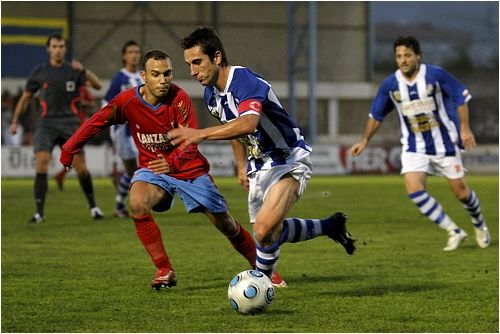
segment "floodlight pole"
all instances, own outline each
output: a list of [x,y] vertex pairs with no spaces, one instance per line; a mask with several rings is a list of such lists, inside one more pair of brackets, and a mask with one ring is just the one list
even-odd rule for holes
[[308,4],[309,14],[308,12],[309,20],[308,27],[309,37],[308,60],[308,96],[309,100],[308,104],[309,110],[309,136],[308,141],[312,144],[316,143],[317,129],[317,105],[316,92],[317,70],[317,5],[315,1],[310,1]]
[[[289,2],[288,11],[289,18],[288,33],[288,95],[289,101],[288,110],[293,119],[297,120],[296,83],[297,73],[303,70],[307,70],[308,88],[308,108],[309,115],[307,141],[312,144],[316,141],[317,129],[317,107],[316,92],[317,70],[317,4],[313,1],[307,3],[308,8],[307,41],[305,48],[303,45],[304,33],[305,27],[302,27],[298,35],[297,32],[297,23],[296,19],[298,4],[293,2]],[[305,51],[307,58],[306,64],[303,68],[298,65],[298,59],[301,51]]]
[[74,5],[72,1],[68,1],[67,4],[67,29],[68,27],[67,36],[65,36],[65,37],[68,44],[67,47],[67,59],[70,60],[73,58],[74,52]]

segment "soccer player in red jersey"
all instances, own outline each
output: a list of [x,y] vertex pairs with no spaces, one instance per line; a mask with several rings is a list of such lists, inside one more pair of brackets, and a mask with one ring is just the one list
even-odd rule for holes
[[236,250],[246,258],[252,267],[255,267],[255,243],[252,237],[230,214],[225,199],[216,187],[209,173],[209,162],[199,151],[196,144],[183,149],[173,147],[164,134],[173,128],[181,126],[198,127],[195,109],[187,93],[178,86],[172,83],[173,77],[172,63],[168,55],[160,50],[150,50],[144,55],[141,74],[144,84],[120,93],[82,125],[78,130],[63,146],[60,161],[67,169],[71,168],[73,158],[88,141],[92,137],[109,126],[127,122],[139,152],[139,169],[135,172],[131,182],[130,195],[130,207],[137,234],[157,269],[156,275],[151,284],[154,289],[175,286],[177,279],[163,243],[160,230],[150,211],[164,212],[172,208],[175,192],[181,198],[188,212],[201,212],[207,215],[212,224],[226,236]]

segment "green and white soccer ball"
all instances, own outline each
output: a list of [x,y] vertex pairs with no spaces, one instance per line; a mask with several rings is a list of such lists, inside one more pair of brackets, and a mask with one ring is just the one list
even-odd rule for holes
[[255,270],[246,270],[233,277],[229,284],[228,291],[228,297],[231,307],[238,312],[242,314],[255,314],[260,313],[267,309],[272,303],[274,299],[275,291],[271,281],[268,277],[259,271]]

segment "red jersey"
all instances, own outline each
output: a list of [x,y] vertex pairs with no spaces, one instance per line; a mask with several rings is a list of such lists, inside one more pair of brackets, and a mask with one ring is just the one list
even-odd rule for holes
[[92,137],[104,129],[114,124],[123,124],[127,122],[139,152],[139,168],[147,168],[148,162],[158,159],[158,154],[162,154],[170,165],[170,176],[180,179],[190,179],[198,177],[209,172],[209,164],[207,160],[199,151],[196,145],[192,145],[183,150],[172,146],[166,136],[168,131],[181,125],[193,128],[198,128],[198,122],[195,109],[187,93],[173,83],[163,101],[157,105],[153,105],[144,100],[140,93],[140,89],[143,85],[123,91],[85,122],[68,140],[63,146],[63,150],[72,155],[76,154]]

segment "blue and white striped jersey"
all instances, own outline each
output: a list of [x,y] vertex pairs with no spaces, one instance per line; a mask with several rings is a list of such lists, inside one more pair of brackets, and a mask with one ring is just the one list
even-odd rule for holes
[[143,84],[143,82],[140,71],[130,72],[127,69],[123,68],[115,74],[111,81],[110,86],[104,98],[103,102],[103,106],[107,104],[112,99],[121,92],[127,89]]
[[[103,107],[116,96],[121,92],[133,87],[143,84],[143,82],[140,71],[132,72],[129,71],[125,68],[121,68],[115,75],[112,79],[108,90],[102,102],[102,107]],[[127,125],[113,125],[110,129],[110,131],[115,132],[121,127],[126,127],[125,134],[127,137],[131,135]]]
[[471,96],[463,84],[440,67],[430,65],[420,64],[418,76],[410,83],[399,70],[385,79],[381,85],[375,98],[369,115],[378,121],[382,121],[389,112],[395,108],[398,112],[401,128],[401,142],[403,146],[403,151],[421,153],[432,155],[439,155],[454,156],[458,147],[463,148],[460,138],[460,128],[457,107],[469,101]]
[[243,115],[256,114],[262,116],[255,132],[240,139],[248,146],[249,157],[248,172],[268,169],[274,166],[287,164],[309,155],[311,151],[295,121],[290,117],[281,104],[271,86],[268,82],[248,68],[237,66],[231,66],[227,83],[224,92],[219,92],[215,86],[206,86],[204,93],[204,100],[211,114],[223,123],[230,122]]

